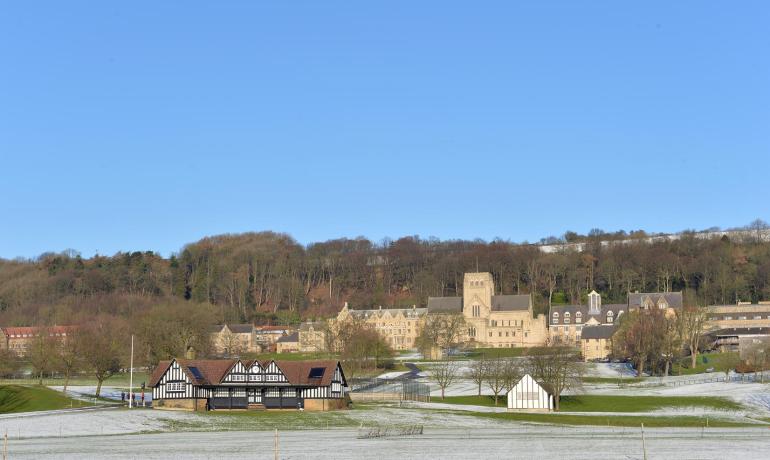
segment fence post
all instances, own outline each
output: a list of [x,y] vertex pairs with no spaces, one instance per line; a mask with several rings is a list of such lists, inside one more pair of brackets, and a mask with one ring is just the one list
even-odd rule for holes
[[276,427],[274,435],[274,459],[277,460],[279,459],[279,445],[278,430]]
[[647,455],[645,443],[644,426],[643,422],[642,424],[641,422],[641,433],[642,441],[643,455],[643,459],[646,460],[647,460]]

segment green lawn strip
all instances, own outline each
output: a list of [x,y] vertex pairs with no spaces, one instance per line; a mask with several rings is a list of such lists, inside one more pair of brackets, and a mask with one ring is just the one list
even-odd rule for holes
[[279,411],[215,411],[203,413],[198,413],[196,419],[165,419],[169,431],[261,431],[277,429],[282,430],[309,430],[333,428],[347,428],[359,426],[361,422],[348,416],[348,410],[322,412],[285,410]]
[[[120,387],[128,388],[130,377],[128,373],[122,373],[112,376],[103,382],[103,386]],[[95,378],[87,375],[79,375],[70,379],[68,385],[71,386],[96,386],[98,382]],[[24,379],[0,379],[0,385],[38,385],[39,379],[26,378]],[[134,385],[137,389],[143,381],[149,385],[149,378],[150,374],[146,372],[134,372],[133,379]],[[43,378],[43,386],[64,386],[64,378]]]
[[68,397],[57,391],[44,387],[32,387],[13,385],[0,385],[0,413],[14,413],[63,409],[92,406],[89,402],[77,400]]
[[630,377],[625,377],[621,378],[615,377],[583,377],[582,380],[583,383],[594,384],[600,384],[604,383],[615,384],[629,384],[640,383],[644,382],[644,378]]
[[[744,407],[740,404],[725,398],[705,396],[628,396],[606,395],[571,395],[573,396],[562,396],[560,410],[567,412],[647,412],[665,408],[681,408],[694,407],[721,410],[739,410]],[[432,397],[432,402],[455,404],[487,406],[494,406],[494,400],[492,396],[482,395],[484,396],[450,396],[443,399]],[[499,398],[498,407],[506,407],[506,399],[504,395]]]
[[724,353],[713,353],[699,354],[694,368],[690,367],[691,361],[691,357],[685,357],[674,363],[671,370],[670,375],[688,375],[706,373],[706,369],[713,368],[714,373],[723,373],[737,353],[733,352],[726,352]]
[[531,422],[562,425],[585,425],[627,427],[639,427],[643,422],[645,427],[703,427],[707,425],[711,427],[740,427],[763,426],[767,424],[735,421],[720,418],[691,416],[600,416],[553,413],[544,414],[522,413],[493,413],[452,411],[458,415],[471,415],[490,419],[523,422]]
[[466,357],[459,357],[469,359],[479,358],[483,356],[491,358],[502,357],[519,357],[524,355],[529,350],[526,348],[477,348],[469,351]]

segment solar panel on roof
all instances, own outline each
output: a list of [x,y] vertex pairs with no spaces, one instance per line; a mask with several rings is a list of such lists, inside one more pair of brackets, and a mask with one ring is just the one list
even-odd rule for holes
[[189,367],[190,372],[193,374],[195,378],[199,379],[203,379],[203,377],[201,373],[197,367]]
[[313,367],[315,368],[311,368],[309,374],[308,378],[312,379],[315,378],[322,378],[324,374],[325,370],[325,368],[321,367]]

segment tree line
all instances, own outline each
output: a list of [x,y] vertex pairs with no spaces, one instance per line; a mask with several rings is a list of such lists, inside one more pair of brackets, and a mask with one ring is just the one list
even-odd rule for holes
[[[624,302],[629,291],[684,291],[688,304],[722,304],[770,298],[770,242],[748,236],[735,241],[727,237],[704,239],[685,233],[678,240],[649,242],[636,232],[619,243],[617,236],[594,231],[577,239],[585,244],[583,251],[568,250],[546,254],[536,246],[502,241],[424,239],[416,236],[374,242],[364,238],[331,240],[303,246],[286,234],[268,232],[213,236],[185,246],[180,252],[167,258],[152,252],[136,252],[84,258],[72,251],[44,254],[33,260],[0,260],[0,325],[63,324],[105,313],[134,322],[156,305],[183,301],[203,306],[220,322],[290,323],[305,318],[327,317],[337,312],[345,300],[357,307],[425,305],[429,296],[461,296],[464,272],[491,271],[497,294],[533,294],[536,312],[545,312],[551,304],[581,303],[592,289],[602,294],[606,302]],[[568,231],[568,241],[578,238]]]

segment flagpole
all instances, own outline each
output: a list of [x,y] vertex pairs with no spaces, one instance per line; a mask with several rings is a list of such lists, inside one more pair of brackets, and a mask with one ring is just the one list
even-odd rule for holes
[[129,396],[129,408],[132,408],[133,396],[133,365],[134,343],[134,337],[132,333],[131,338],[131,346],[130,369],[130,373]]

